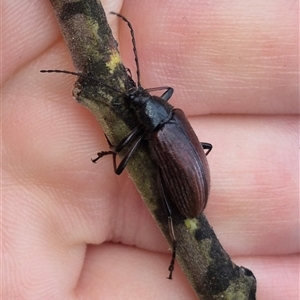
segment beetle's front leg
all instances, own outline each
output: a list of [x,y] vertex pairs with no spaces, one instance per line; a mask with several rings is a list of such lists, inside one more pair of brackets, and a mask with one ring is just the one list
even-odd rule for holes
[[162,90],[167,90],[160,96],[163,100],[168,101],[170,99],[174,91],[174,89],[170,87],[164,86],[165,87],[160,87],[145,89],[147,92],[150,92]]
[[201,142],[202,148],[205,150],[209,150],[204,154],[208,155],[211,151],[213,147],[212,144],[204,142]]
[[166,101],[168,101],[171,97],[174,91],[174,89],[170,87],[161,95],[161,98],[165,100]]
[[[113,157],[114,172],[118,175],[122,173],[126,166],[129,160],[132,156],[136,150],[144,136],[143,134],[140,134],[141,129],[139,126],[134,129],[115,147],[113,151],[102,151],[98,153],[96,158],[91,161],[95,163],[104,156],[108,155],[112,155]],[[130,147],[117,167],[116,157],[119,152],[123,150],[126,146]],[[110,142],[106,136],[108,142],[111,148],[112,147],[113,148]]]

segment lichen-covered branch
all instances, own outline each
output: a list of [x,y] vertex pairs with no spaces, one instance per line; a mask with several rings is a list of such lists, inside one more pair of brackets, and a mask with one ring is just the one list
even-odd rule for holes
[[[116,42],[107,23],[105,14],[101,5],[97,0],[51,0],[66,42],[68,46],[77,71],[99,80],[99,82],[83,78],[79,78],[73,91],[74,97],[94,114],[112,144],[116,145],[132,129],[137,125],[134,112],[130,111],[122,94],[114,90],[125,91],[133,84],[121,61]],[[200,215],[197,219],[186,219],[176,211],[172,214],[175,235],[177,240],[177,259],[199,298],[203,300],[221,299],[254,300],[256,291],[256,280],[251,271],[243,267],[236,266],[222,247],[204,215]],[[130,175],[141,195],[158,225],[172,247],[172,240],[169,233],[168,220],[162,201],[157,194],[156,167],[151,158],[146,144],[142,144],[129,162],[127,168]],[[109,86],[116,90],[108,88]]]

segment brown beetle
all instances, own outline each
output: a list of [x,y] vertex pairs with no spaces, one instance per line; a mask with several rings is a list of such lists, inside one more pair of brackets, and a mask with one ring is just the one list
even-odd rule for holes
[[[170,235],[173,241],[173,246],[172,259],[169,268],[170,273],[167,279],[172,279],[172,274],[174,267],[176,252],[176,239],[173,228],[172,215],[172,207],[171,203],[176,207],[180,214],[187,218],[194,218],[201,214],[206,206],[208,198],[210,186],[210,175],[209,168],[206,156],[212,149],[212,145],[208,143],[200,143],[196,135],[182,110],[175,108],[167,102],[171,97],[174,90],[170,87],[162,87],[145,89],[141,86],[139,65],[133,29],[130,23],[126,18],[119,14],[112,12],[111,13],[119,17],[127,23],[132,35],[133,48],[137,70],[137,84],[132,80],[130,73],[128,77],[131,87],[127,93],[120,92],[102,82],[97,79],[84,74],[73,72],[58,70],[41,70],[41,72],[54,72],[72,74],[95,81],[104,86],[116,92],[121,93],[136,114],[139,125],[135,128],[111,151],[105,151],[99,152],[97,158],[91,160],[95,162],[103,156],[109,155],[113,155],[114,170],[117,175],[121,174],[128,162],[143,140],[147,140],[151,155],[158,168],[157,173],[157,179],[160,195],[165,205],[168,216]],[[129,149],[117,167],[116,155],[126,147]],[[165,90],[161,97],[151,95],[149,92]],[[207,150],[205,154],[204,149]]]
[[[133,83],[133,87],[124,95],[128,102],[135,112],[139,123],[139,125],[135,128],[111,151],[103,151],[98,153],[98,157],[92,160],[94,162],[106,155],[113,154],[114,169],[116,174],[121,174],[131,157],[138,147],[142,140],[148,140],[152,158],[156,163],[158,167],[158,184],[161,196],[164,200],[168,215],[169,221],[170,234],[173,240],[173,250],[172,259],[169,268],[170,273],[168,278],[172,280],[172,273],[174,269],[174,264],[176,252],[176,238],[173,230],[172,217],[172,209],[169,202],[173,204],[184,217],[191,218],[195,218],[202,212],[206,206],[208,198],[210,186],[210,175],[209,168],[206,156],[212,149],[212,145],[208,143],[200,143],[196,135],[182,110],[176,109],[167,102],[171,97],[173,93],[173,88],[169,87],[164,87],[145,89],[140,85],[140,73],[133,29],[129,21],[121,15],[111,12],[119,17],[127,23],[131,32],[137,70],[137,84]],[[116,154],[122,150],[125,146],[129,147],[128,151],[118,166],[116,163]],[[153,96],[149,92],[159,90],[166,90],[161,97]],[[206,154],[203,149],[207,150]]]

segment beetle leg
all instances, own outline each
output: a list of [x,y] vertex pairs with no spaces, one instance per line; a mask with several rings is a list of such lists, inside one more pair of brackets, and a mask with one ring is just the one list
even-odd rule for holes
[[97,153],[97,157],[95,159],[91,159],[93,163],[95,163],[101,158],[104,156],[109,155],[113,155],[116,153],[113,151],[102,151]]
[[201,142],[201,144],[203,148],[203,149],[208,150],[205,154],[208,155],[211,151],[213,147],[212,144],[204,142]]
[[110,141],[106,135],[105,133],[105,136],[110,148],[113,150],[109,151],[102,151],[98,153],[97,154],[97,158],[93,159],[92,158],[92,162],[96,163],[98,160],[104,156],[109,155],[115,155],[113,154],[122,151],[124,147],[125,147],[135,140],[138,135],[140,135],[140,133],[139,131],[141,130],[140,126],[138,126],[132,130],[126,137],[122,139],[120,143],[115,147],[113,147]]
[[133,80],[131,70],[129,68],[125,68],[127,73],[132,80]]
[[174,89],[173,88],[164,86],[165,87],[158,87],[146,89],[144,89],[148,92],[163,90],[167,90],[160,96],[163,100],[168,101],[170,99],[174,91]]
[[175,261],[176,257],[176,250],[177,242],[175,237],[173,223],[172,216],[168,216],[168,224],[170,233],[173,240],[173,244],[172,255],[171,261],[168,269],[170,273],[169,274],[168,279],[172,279],[172,274],[174,270]]
[[136,87],[136,84],[134,80],[133,79],[131,71],[129,68],[126,68],[126,71],[128,75],[129,86],[132,87]]
[[144,137],[144,135],[140,135],[130,147],[128,151],[123,158],[117,168],[116,166],[116,153],[118,152],[114,152],[115,154],[113,154],[114,166],[114,170],[117,175],[119,175],[122,173],[126,166],[129,160],[132,156],[136,150],[139,145],[141,141]]
[[[102,151],[97,153],[97,157],[95,159],[91,159],[92,162],[95,163],[101,158],[104,156],[108,155],[112,155],[116,152],[114,151]],[[111,143],[106,134],[105,133],[105,137],[107,141],[107,144],[108,142],[110,148],[114,148],[113,147]]]
[[166,198],[163,188],[162,181],[162,177],[160,171],[158,171],[158,184],[161,196],[162,196],[167,213],[168,217],[168,222],[169,232],[173,243],[172,248],[172,255],[170,263],[168,268],[169,274],[168,279],[172,279],[172,274],[173,274],[176,256],[176,249],[177,243],[174,231],[173,221],[172,216],[172,212],[169,204]]
[[161,97],[163,100],[168,101],[171,97],[174,91],[174,89],[169,87],[161,96]]
[[[92,162],[96,163],[97,161],[98,160],[104,156],[108,155],[112,155],[113,157],[114,172],[118,175],[122,173],[126,166],[129,160],[132,156],[133,154],[136,150],[144,136],[145,135],[141,135],[137,137],[136,138],[136,134],[140,131],[135,129],[114,149],[116,150],[112,151],[104,151],[97,153],[97,157],[94,159],[92,159]],[[121,161],[117,167],[116,157],[117,153],[121,151],[126,145],[132,142],[133,141],[134,141],[129,148],[127,152]]]
[[137,126],[124,138],[121,141],[114,149],[115,152],[119,152],[123,150],[124,148],[125,147],[133,142],[137,137],[141,135],[142,126]]

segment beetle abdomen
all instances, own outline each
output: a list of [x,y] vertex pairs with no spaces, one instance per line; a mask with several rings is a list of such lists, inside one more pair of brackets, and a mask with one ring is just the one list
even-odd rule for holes
[[205,153],[202,146],[183,112],[179,109],[173,109],[173,118],[156,131],[152,133],[150,146],[154,157],[160,170],[163,192],[165,193],[166,199],[174,204],[181,214],[189,218],[193,218],[199,215],[204,209],[207,203],[210,186],[210,175],[209,168]]

